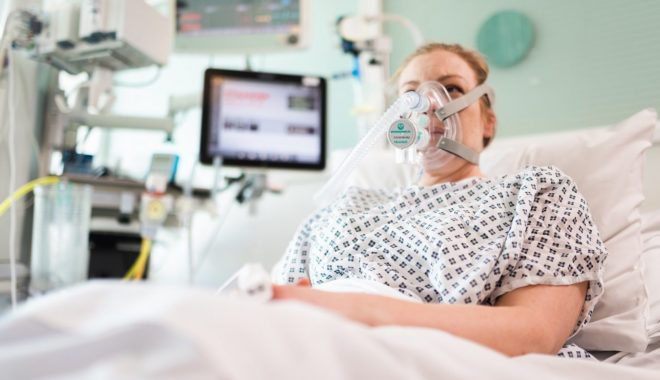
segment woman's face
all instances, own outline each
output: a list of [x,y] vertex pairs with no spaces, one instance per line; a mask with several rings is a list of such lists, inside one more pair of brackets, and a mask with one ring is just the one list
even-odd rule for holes
[[[428,81],[435,81],[440,83],[445,87],[452,98],[459,98],[477,86],[476,75],[469,65],[459,55],[443,50],[437,50],[417,57],[410,61],[400,74],[397,85],[400,94],[416,89],[422,83]],[[461,123],[462,143],[479,152],[483,150],[483,137],[492,137],[495,123],[494,115],[490,109],[483,113],[481,101],[477,101],[457,114]],[[436,143],[442,134],[442,121],[432,116],[433,123],[430,131],[432,135],[432,143]],[[454,170],[457,168],[446,168],[442,170]]]

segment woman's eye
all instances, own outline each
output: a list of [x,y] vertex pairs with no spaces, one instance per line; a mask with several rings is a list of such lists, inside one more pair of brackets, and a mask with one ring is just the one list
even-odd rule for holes
[[449,94],[462,94],[464,93],[462,89],[458,86],[454,85],[448,85],[444,87],[446,88],[446,89]]

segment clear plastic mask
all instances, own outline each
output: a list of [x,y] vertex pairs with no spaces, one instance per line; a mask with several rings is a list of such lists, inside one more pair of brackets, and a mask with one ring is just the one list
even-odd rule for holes
[[396,148],[397,162],[407,162],[422,165],[424,170],[431,171],[444,166],[452,160],[466,160],[477,165],[479,157],[478,152],[463,144],[463,137],[458,113],[487,94],[492,105],[494,99],[492,91],[486,84],[479,85],[462,97],[452,99],[445,88],[438,82],[425,82],[420,85],[417,90],[404,93],[396,99],[342,162],[329,180],[313,197],[319,205],[326,205],[339,190],[343,184],[376,143],[382,139],[384,132],[390,144]]
[[419,164],[427,171],[435,170],[447,164],[452,160],[461,159],[465,160],[478,165],[479,153],[464,144],[462,130],[458,113],[465,108],[477,101],[481,96],[486,95],[492,98],[492,90],[485,84],[478,86],[460,98],[452,99],[445,87],[437,82],[424,82],[415,90],[420,96],[420,101],[417,105],[391,124],[387,132],[387,138],[390,144],[396,148],[396,163],[404,163]]

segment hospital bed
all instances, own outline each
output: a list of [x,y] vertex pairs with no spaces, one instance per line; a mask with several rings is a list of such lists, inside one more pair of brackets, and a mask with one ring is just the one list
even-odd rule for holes
[[[660,161],[660,129],[655,112],[646,110],[614,126],[497,140],[482,157],[482,167],[493,177],[528,164],[555,164],[574,178],[586,198],[610,253],[605,286],[611,297],[594,315],[593,327],[577,342],[594,353],[601,362],[532,354],[511,359],[473,343],[436,330],[405,327],[368,328],[314,307],[295,302],[262,303],[216,295],[214,291],[161,285],[106,282],[93,282],[34,300],[0,321],[0,366],[3,376],[14,379],[51,378],[59,379],[118,378],[200,379],[213,378],[335,378],[424,379],[439,378],[462,379],[548,379],[569,378],[592,379],[660,379],[660,284],[651,280],[660,276],[660,254],[659,175],[655,169]],[[375,186],[397,186],[416,174],[402,167],[383,176],[382,165],[391,152],[374,152],[348,183]]]

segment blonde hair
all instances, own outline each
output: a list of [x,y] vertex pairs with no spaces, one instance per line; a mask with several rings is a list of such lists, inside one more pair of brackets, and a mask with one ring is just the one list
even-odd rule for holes
[[[446,51],[457,55],[465,61],[475,74],[477,85],[485,83],[489,74],[489,67],[485,58],[479,52],[465,48],[458,44],[453,44],[437,43],[428,43],[419,47],[405,59],[390,79],[391,84],[396,84],[402,72],[408,65],[411,61],[417,57],[437,51]],[[481,99],[482,109],[482,115],[486,115],[486,109],[492,109],[491,99],[484,95]],[[483,144],[485,148],[492,142],[492,137],[483,137]]]

